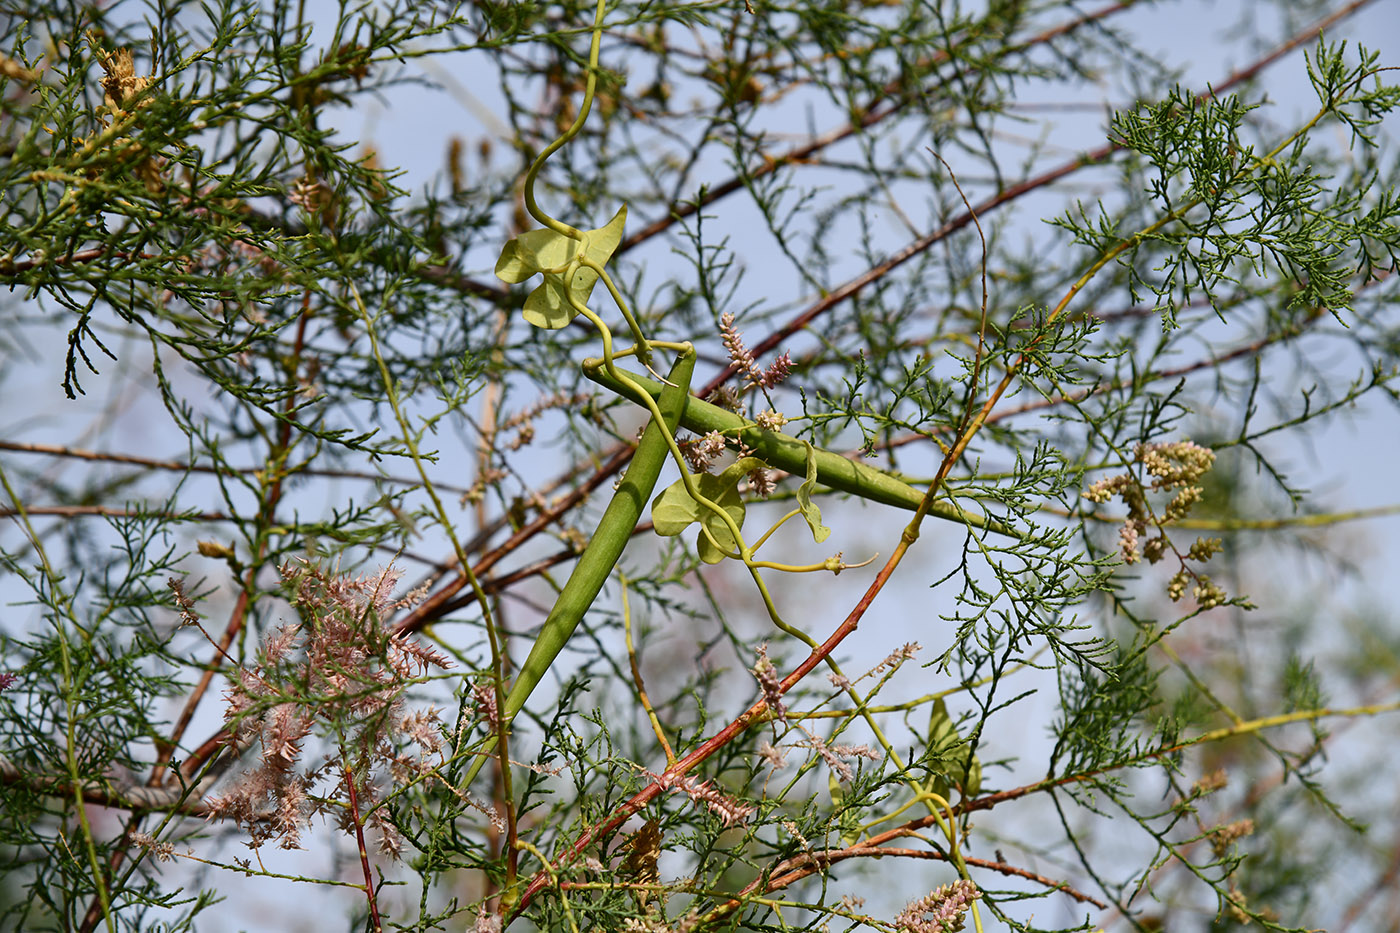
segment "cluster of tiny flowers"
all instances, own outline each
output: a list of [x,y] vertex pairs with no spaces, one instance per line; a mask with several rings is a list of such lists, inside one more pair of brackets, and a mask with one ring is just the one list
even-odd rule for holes
[[1213,609],[1230,598],[1221,587],[1216,586],[1205,573],[1195,574],[1184,568],[1173,575],[1166,587],[1166,594],[1171,602],[1178,602],[1186,593],[1186,587],[1191,585],[1191,579],[1197,582],[1191,590],[1191,596],[1202,609]]
[[786,761],[785,752],[766,741],[759,746],[758,755],[771,767],[775,769],[786,767]]
[[438,711],[432,707],[428,709],[415,711],[403,717],[399,725],[399,732],[405,735],[426,752],[433,753],[441,751],[443,744],[441,735],[437,725],[439,720]]
[[[1146,492],[1174,492],[1162,514],[1158,527],[1184,519],[1204,495],[1198,480],[1214,465],[1215,452],[1190,441],[1138,444],[1134,452],[1135,459],[1151,479],[1145,488],[1130,472],[1100,479],[1083,492],[1083,497],[1095,503],[1104,503],[1117,496],[1127,506],[1127,515],[1119,532],[1119,549],[1125,563],[1132,564],[1142,559],[1154,564],[1167,555],[1170,545],[1164,531],[1142,541],[1154,521],[1146,499]],[[1184,567],[1172,577],[1167,588],[1169,598],[1178,602],[1184,595],[1192,580],[1197,581],[1192,593],[1201,608],[1208,609],[1227,601],[1226,593],[1207,578]],[[1205,562],[1221,550],[1221,539],[1199,537],[1182,560]]]
[[[130,49],[122,48],[111,54],[99,49],[97,55],[105,74],[101,82],[104,93],[104,104],[113,112],[122,111],[129,98],[133,98],[149,85],[150,78],[136,75],[133,55]],[[148,100],[142,100],[141,105],[147,104]]]
[[765,468],[759,467],[747,473],[749,487],[752,492],[762,498],[767,498],[776,487],[771,472]]
[[1185,594],[1187,588],[1194,580],[1196,585],[1192,588],[1192,596],[1202,609],[1210,609],[1227,602],[1228,596],[1222,588],[1213,582],[1208,575],[1194,573],[1187,569],[1182,569],[1172,576],[1167,588],[1167,594],[1173,602],[1179,601]]
[[797,840],[804,850],[810,851],[811,845],[805,836],[801,833],[800,829],[796,823],[790,820],[784,820],[781,824],[784,830],[786,831]]
[[1095,503],[1103,503],[1108,501],[1114,496],[1123,492],[1129,487],[1135,485],[1130,474],[1121,474],[1098,480],[1082,493],[1083,497]]
[[648,773],[665,791],[678,790],[696,801],[702,803],[719,817],[724,826],[729,827],[743,822],[756,812],[756,808],[750,805],[744,804],[720,791],[708,782],[700,780],[691,775],[656,775]]
[[791,359],[788,353],[784,352],[765,370],[759,367],[751,352],[744,344],[741,335],[734,326],[734,314],[727,312],[721,316],[720,330],[723,344],[731,360],[730,367],[743,373],[747,387],[758,387],[766,390],[775,387],[787,378],[791,370]]
[[903,645],[889,655],[872,669],[871,674],[879,674],[888,669],[899,666],[905,661],[913,659],[922,647],[918,642],[911,642]]
[[[1163,514],[1162,524],[1183,519],[1201,498],[1204,490],[1196,483],[1214,465],[1215,453],[1188,440],[1169,443],[1143,443],[1135,447],[1135,459],[1152,478],[1148,488],[1152,491],[1176,491]],[[1128,515],[1120,532],[1120,549],[1125,562],[1131,564],[1144,557],[1151,563],[1156,563],[1165,555],[1168,542],[1160,535],[1140,546],[1140,536],[1146,532],[1151,518],[1142,485],[1129,473],[1100,479],[1083,492],[1083,498],[1101,504],[1116,496],[1121,497],[1128,509]]]
[[758,659],[755,667],[751,669],[761,688],[765,704],[776,719],[786,722],[786,709],[782,699],[782,687],[781,680],[775,667],[766,655],[767,645],[759,646],[757,651]]
[[300,566],[284,565],[279,569],[284,579],[296,586],[295,604],[312,611],[329,608],[338,609],[357,618],[365,616],[369,612],[381,619],[391,611],[416,605],[426,594],[426,585],[395,599],[392,594],[404,572],[391,566],[374,573],[351,578],[327,573],[303,562]]
[[1215,460],[1215,452],[1188,440],[1169,443],[1138,444],[1135,450],[1135,457],[1154,478],[1152,489],[1157,490],[1185,487],[1193,484],[1212,468]]
[[509,451],[517,451],[532,442],[535,436],[534,420],[547,411],[555,409],[581,407],[591,398],[588,394],[580,393],[555,392],[541,399],[525,410],[509,418],[500,424],[498,430],[502,432],[514,431],[516,436],[505,445]]
[[1241,838],[1252,835],[1255,830],[1253,819],[1246,818],[1235,822],[1217,826],[1211,829],[1208,833],[1212,848],[1217,857],[1223,857],[1229,850],[1232,844]]
[[13,685],[18,679],[17,675],[11,672],[0,672],[0,692]]
[[319,181],[309,176],[304,176],[297,181],[287,196],[290,202],[312,214],[318,213],[328,205],[331,199],[329,190]]
[[971,880],[961,879],[950,884],[941,886],[929,894],[909,904],[894,920],[894,927],[902,933],[955,933],[964,929],[964,916],[971,906],[973,901],[981,897],[981,892]]
[[[897,667],[907,660],[914,658],[918,652],[922,650],[922,646],[915,641],[903,645],[890,654],[857,680],[862,680],[867,677],[878,675],[887,670]],[[834,688],[845,691],[851,687],[852,682],[848,677],[834,673],[828,673],[827,678]],[[839,552],[835,557],[828,559],[828,569],[838,572],[844,565],[841,560],[842,556]]]
[[483,500],[488,488],[508,476],[506,471],[491,466],[478,473],[470,488],[462,494],[460,501],[462,505],[470,504],[475,505]]
[[778,431],[787,423],[787,418],[783,415],[770,409],[757,414],[754,419],[756,424],[762,429],[766,431]]
[[[813,749],[840,780],[850,782],[855,776],[854,769],[847,763],[847,759],[864,758],[878,761],[881,755],[865,745],[829,745],[819,736],[798,723],[797,727],[807,736],[807,740],[796,743],[791,747]],[[765,703],[776,719],[787,722],[787,712],[782,700],[782,685],[777,670],[766,655],[767,645],[762,645],[757,651],[758,661],[752,671],[760,686]],[[759,749],[760,756],[773,768],[785,767],[786,760],[783,752],[766,742]],[[915,644],[907,644],[881,664],[894,663],[894,659],[910,657],[919,647]],[[842,686],[849,686],[849,680],[845,682]]]
[[1226,912],[1238,923],[1242,926],[1248,926],[1256,919],[1260,919],[1270,924],[1277,924],[1278,914],[1270,907],[1264,906],[1252,911],[1246,895],[1233,879],[1228,887],[1227,908]]
[[157,840],[148,833],[132,830],[127,834],[130,842],[148,851],[159,861],[165,862],[172,861],[175,857],[173,844]]
[[172,591],[174,601],[179,612],[181,626],[198,626],[199,616],[193,611],[194,601],[185,594],[183,581],[174,577],[168,579],[167,584]]
[[1202,609],[1210,609],[1222,604],[1228,599],[1227,595],[1223,589],[1214,583],[1208,575],[1198,575],[1197,584],[1193,589],[1193,598]]
[[1224,769],[1218,769],[1198,779],[1191,787],[1191,797],[1205,796],[1228,786],[1228,775]]
[[[96,56],[104,72],[100,83],[104,94],[104,106],[98,115],[103,126],[107,127],[112,117],[117,118],[119,123],[148,105],[152,98],[148,96],[136,100],[151,83],[151,77],[136,75],[133,56],[130,49],[119,49],[114,54],[97,47],[97,39],[89,32],[88,37],[94,47]],[[148,149],[138,142],[131,140],[124,131],[115,139],[104,139],[104,143],[123,160],[129,160],[135,165],[131,172],[143,182],[148,193],[157,194],[165,189],[163,173],[169,161],[163,157],[148,154]],[[93,137],[93,143],[102,137]]]
[[729,412],[738,413],[743,410],[742,393],[727,385],[722,385],[713,390],[707,398],[708,402]]
[[1191,560],[1203,562],[1210,560],[1213,556],[1221,550],[1223,546],[1221,538],[1212,538],[1198,537],[1189,550],[1187,557]]
[[822,739],[809,733],[809,740],[797,743],[795,747],[806,747],[815,749],[819,755],[831,770],[840,780],[848,782],[854,780],[855,775],[854,770],[844,759],[853,758],[864,758],[876,761],[880,760],[880,754],[866,745],[843,745],[829,746]]
[[344,578],[313,567],[288,565],[281,568],[305,621],[281,626],[262,641],[259,662],[252,668],[238,668],[225,695],[225,716],[235,750],[261,747],[260,766],[244,774],[224,793],[207,800],[210,818],[230,818],[247,829],[254,849],[275,837],[282,848],[299,848],[301,833],[314,813],[336,811],[337,816],[350,820],[349,808],[335,808],[328,799],[313,804],[311,790],[321,780],[335,774],[338,782],[330,797],[348,793],[350,777],[340,758],[328,755],[316,765],[302,765],[303,743],[319,722],[346,741],[338,751],[370,764],[353,776],[360,810],[378,831],[381,851],[397,858],[402,844],[378,802],[382,798],[375,773],[386,771],[398,781],[431,772],[433,766],[394,750],[393,739],[401,733],[418,748],[418,757],[442,754],[435,710],[405,714],[399,709],[404,690],[431,667],[447,669],[451,661],[403,633],[389,637],[380,622],[383,614],[418,601],[419,592],[395,599],[391,592],[402,573],[392,568],[357,578]]
[[476,933],[500,933],[502,926],[500,917],[488,910],[484,902],[479,908],[478,916],[474,928]]
[[487,725],[490,731],[494,732],[498,725],[497,692],[490,683],[478,683],[472,686],[471,692],[475,705],[476,716]]
[[699,473],[708,472],[715,459],[726,450],[725,437],[718,431],[710,431],[702,437],[683,443],[681,446],[693,473]]

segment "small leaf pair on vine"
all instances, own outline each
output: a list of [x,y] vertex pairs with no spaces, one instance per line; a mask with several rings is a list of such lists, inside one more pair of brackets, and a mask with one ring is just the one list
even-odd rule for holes
[[578,313],[578,306],[585,305],[600,276],[601,271],[621,241],[628,210],[625,203],[605,226],[592,230],[563,232],[547,227],[526,232],[511,239],[504,246],[495,268],[496,276],[509,284],[520,284],[538,272],[544,276],[544,282],[533,290],[524,303],[523,315],[528,322],[543,329],[560,329],[568,325]]
[[[653,502],[652,515],[655,531],[664,537],[682,533],[693,523],[700,522],[701,530],[697,540],[697,550],[701,560],[709,564],[716,564],[727,556],[742,559],[745,555],[735,554],[740,549],[727,524],[720,515],[709,511],[692,497],[683,478],[664,490]],[[690,478],[705,497],[721,506],[739,528],[745,519],[746,507],[738,491],[738,484],[744,476],[769,465],[759,458],[744,456],[718,474],[691,474]],[[815,448],[807,443],[806,478],[797,492],[799,507],[779,521],[773,530],[795,514],[801,514],[811,528],[815,542],[821,543],[830,535],[830,529],[822,524],[820,508],[811,499],[817,483],[817,461]],[[771,530],[754,546],[753,551],[769,536]]]

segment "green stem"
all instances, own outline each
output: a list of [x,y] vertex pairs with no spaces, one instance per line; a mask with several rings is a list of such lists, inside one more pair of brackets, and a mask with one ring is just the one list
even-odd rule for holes
[[[84,792],[86,782],[80,770],[80,751],[76,729],[81,715],[78,682],[86,673],[74,670],[64,616],[68,616],[77,628],[76,618],[72,618],[72,598],[61,589],[61,577],[55,570],[38,535],[31,524],[23,502],[11,484],[4,470],[0,466],[0,485],[7,494],[40,563],[39,570],[48,585],[48,602],[53,611],[53,622],[59,646],[62,675],[62,695],[65,706],[65,756],[73,807],[81,832],[81,841],[90,869],[102,916],[109,933],[117,933],[105,878],[105,870],[97,850],[93,828],[89,822]],[[43,597],[43,583],[34,588]]]
[[573,123],[563,134],[542,151],[532,164],[526,176],[523,188],[526,209],[536,221],[554,231],[577,239],[581,239],[581,232],[575,228],[551,217],[538,205],[534,193],[535,182],[548,157],[572,140],[582,128],[590,112],[595,93],[603,22],[606,0],[598,0],[592,31],[589,58],[589,65],[583,102]]
[[[700,435],[714,431],[743,442],[759,458],[772,467],[800,476],[806,472],[806,446],[803,441],[780,432],[767,431],[737,414],[693,397],[687,401],[680,420],[682,426]],[[818,483],[868,500],[913,511],[918,509],[924,493],[895,476],[851,460],[837,453],[817,448],[816,453]],[[1015,530],[993,519],[970,512],[948,502],[936,502],[928,509],[933,515],[946,520],[1016,538],[1022,537]],[[583,362],[583,373],[591,380],[628,399],[645,404],[633,388],[609,373],[602,360],[590,359]],[[621,371],[654,399],[663,391],[660,383],[629,371]]]

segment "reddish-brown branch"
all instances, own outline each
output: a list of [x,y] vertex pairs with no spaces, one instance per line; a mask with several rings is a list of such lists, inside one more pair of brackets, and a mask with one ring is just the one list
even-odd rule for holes
[[422,277],[462,293],[488,299],[494,303],[504,305],[509,301],[509,292],[503,287],[487,283],[456,273],[442,265],[421,266],[417,271]]
[[[80,793],[85,802],[93,805],[129,811],[134,814],[157,811],[175,813],[196,818],[206,818],[209,814],[208,808],[199,798],[199,788],[193,789],[187,798],[182,789],[154,788],[137,783],[127,784],[108,779],[103,784],[91,783],[82,787]],[[55,796],[71,797],[75,791],[68,775],[41,775],[21,768],[6,758],[0,757],[0,782],[21,786],[38,793]]]
[[115,260],[129,261],[133,259],[150,259],[161,258],[157,255],[144,253],[133,254],[126,251],[110,251],[105,247],[95,247],[58,256],[22,260],[15,262],[0,262],[0,275],[8,276],[27,271],[40,266],[49,265],[65,265],[87,263],[109,255]]
[[[952,219],[936,230],[916,239],[880,263],[844,283],[796,315],[752,347],[756,356],[767,353],[830,309],[854,296],[898,267],[969,224],[975,219],[1040,188],[1047,186],[1081,168],[1101,163],[1123,148],[1119,143],[1110,142],[999,192]],[[1270,64],[1314,38],[1325,29],[1374,0],[1354,0],[1349,4],[1286,41],[1248,67],[1235,71],[1222,82],[1197,95],[1198,99],[1205,100],[1249,80]],[[703,398],[728,381],[733,371],[725,370],[715,377],[698,394]]]
[[[485,554],[473,568],[474,574],[479,578],[483,577],[500,561],[538,533],[551,525],[582,501],[630,459],[633,449],[630,445],[620,445],[610,455],[608,460],[583,482],[518,530],[498,546]],[[465,575],[459,575],[394,624],[395,635],[416,630],[440,617],[453,597],[468,585]]]
[[[920,238],[882,263],[846,283],[825,298],[802,311],[782,327],[762,339],[753,349],[755,355],[763,355],[844,299],[852,296],[899,265],[970,223],[975,215],[983,214],[1059,179],[1082,167],[1101,161],[1118,148],[1110,143],[999,193],[945,224],[939,230]],[[1372,1],[1353,0],[1349,4],[1286,41],[1247,67],[1234,72],[1210,91],[1197,95],[1203,98],[1251,79],[1266,67],[1305,43],[1313,40],[1319,33]],[[405,630],[417,628],[440,616],[449,600],[467,584],[460,575],[398,624]],[[585,482],[583,487],[591,491],[625,465],[630,457],[630,446],[617,445],[602,454],[606,461]],[[551,509],[548,523],[537,520],[519,531],[504,546],[516,546],[552,523],[563,510]],[[724,370],[696,394],[704,397],[729,380],[733,370]],[[1118,9],[1118,5],[1103,8],[1090,16],[1103,16]]]
[[[197,464],[143,457],[129,454],[87,450],[80,448],[58,445],[0,440],[0,450],[40,454],[93,461],[119,463],[181,473],[203,473],[223,475],[253,475],[261,471],[264,467],[230,467],[215,465]],[[387,482],[405,486],[415,486],[421,482],[416,478],[397,477],[365,471],[306,468],[297,470],[297,475]],[[436,488],[456,494],[464,494],[471,491],[465,487],[439,483]]]
[[[767,877],[753,882],[735,899],[717,908],[711,915],[723,913],[741,906],[743,897],[760,891],[769,892],[785,888],[835,863],[855,858],[888,856],[906,858],[947,861],[947,856],[934,850],[891,847],[868,841],[862,841],[850,847],[804,854],[779,864]],[[1107,909],[1107,904],[1062,882],[999,860],[989,860],[964,856],[963,861],[966,865],[1032,881],[1045,887],[1060,891],[1080,902],[1090,904],[1100,909]]]
[[[266,536],[260,540],[229,620],[216,647],[216,653],[204,667],[200,680],[185,702],[170,735],[156,742],[156,762],[146,784],[150,787],[160,787],[166,775],[164,763],[181,742],[198,706],[206,694],[218,667],[218,659],[225,656],[246,622],[250,593],[256,584],[257,571],[266,552]],[[266,489],[262,506],[259,511],[259,522],[264,529],[271,527],[282,495],[285,463],[292,445],[292,424],[296,401],[295,393],[289,393],[285,403],[283,419],[272,451],[271,466],[273,479]],[[294,382],[301,365],[308,323],[311,316],[313,291],[305,289],[296,330],[288,378]],[[101,903],[93,897],[81,927],[81,933],[90,933],[101,917]],[[114,874],[126,858],[127,848],[117,847],[109,858],[110,872]],[[123,832],[124,839],[140,825],[141,815],[134,815]]]
[[355,775],[347,764],[344,768],[344,777],[346,784],[351,817],[353,822],[363,876],[370,921],[374,933],[382,933],[382,923],[378,910],[372,870],[364,838],[363,825],[355,784]]
[[[725,746],[767,710],[767,700],[759,699],[743,714],[732,721],[712,737],[665,771],[654,781],[623,804],[612,816],[596,825],[577,840],[565,860],[579,856],[600,836],[614,829],[686,774],[693,770]],[[826,658],[854,630],[874,599],[889,579],[908,543],[902,540],[901,546],[876,576],[856,606],[831,636],[819,646],[811,651],[808,657],[783,679],[777,691],[778,696],[784,695]],[[524,909],[531,897],[549,883],[549,876],[543,872],[532,878],[515,910]]]
[[[25,506],[24,514],[32,516],[59,516],[68,518],[84,516],[134,517],[157,516],[172,520],[205,521],[209,522],[234,520],[231,516],[221,513],[208,512],[198,513],[163,512],[98,505],[74,505],[70,506]],[[20,514],[18,510],[7,508],[0,508],[0,517],[12,517]]]
[[[1076,404],[1092,397],[1123,389],[1138,383],[1147,383],[1179,378],[1203,370],[1211,370],[1243,357],[1254,355],[1273,345],[1295,338],[1325,316],[1322,308],[1312,310],[1304,320],[1290,329],[1244,344],[1223,354],[1209,357],[1176,367],[1142,373],[1134,378],[1099,384],[1048,398],[1042,398],[989,414],[984,423],[993,424],[1011,418],[1068,404]],[[929,434],[906,434],[877,445],[878,449],[893,449],[928,439]]]
[[[1222,354],[1207,357],[1179,366],[1142,373],[1134,379],[1126,379],[1096,385],[1052,397],[1039,399],[992,413],[985,422],[991,424],[1011,418],[1068,404],[1076,404],[1088,398],[1127,388],[1137,382],[1143,383],[1175,379],[1201,371],[1213,370],[1227,363],[1258,354],[1270,347],[1295,339],[1328,316],[1330,310],[1316,305],[1299,321],[1285,329],[1239,346]],[[876,445],[876,449],[892,449],[929,439],[927,434],[906,434]],[[1357,287],[1357,294],[1373,285],[1389,278],[1392,273],[1387,270]],[[1138,313],[1137,309],[1117,313],[1120,317]],[[1155,313],[1150,309],[1144,309],[1144,313]]]

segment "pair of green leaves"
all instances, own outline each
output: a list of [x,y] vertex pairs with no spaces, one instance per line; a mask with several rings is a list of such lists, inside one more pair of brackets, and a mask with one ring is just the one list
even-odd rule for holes
[[621,241],[627,214],[625,203],[604,227],[580,232],[578,238],[547,228],[532,230],[509,240],[502,251],[495,268],[496,276],[509,284],[518,284],[538,273],[543,274],[544,282],[527,297],[522,314],[529,323],[544,329],[559,329],[568,325],[577,314],[576,305],[585,305],[600,276],[596,270],[582,264],[584,257],[602,269]]
[[[652,505],[652,517],[655,530],[659,535],[672,536],[684,532],[692,523],[700,522],[703,529],[697,540],[697,551],[703,563],[714,564],[724,559],[726,552],[738,551],[738,545],[724,519],[692,498],[683,479],[677,481],[657,496]],[[742,457],[719,474],[689,474],[701,495],[718,505],[733,519],[735,526],[742,528],[746,507],[738,492],[738,485],[742,478],[757,469],[766,468],[766,462],[754,457]],[[800,510],[818,544],[830,535],[830,529],[822,524],[820,509],[811,499],[817,483],[817,453],[810,443],[803,442],[806,447],[806,478],[796,495]]]

